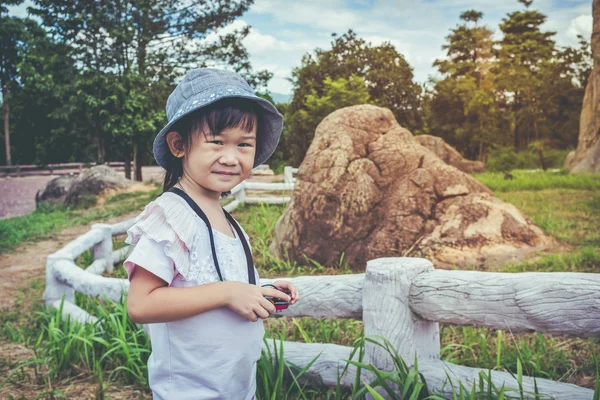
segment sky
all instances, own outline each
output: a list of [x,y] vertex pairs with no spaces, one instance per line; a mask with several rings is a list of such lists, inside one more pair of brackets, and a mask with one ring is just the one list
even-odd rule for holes
[[[424,83],[437,72],[431,65],[435,59],[443,57],[442,46],[450,30],[460,22],[459,15],[464,11],[472,9],[485,13],[481,22],[499,36],[499,23],[511,12],[523,9],[523,5],[513,0],[283,0],[256,0],[249,10],[231,25],[224,28],[225,31],[248,25],[252,28],[244,43],[249,52],[252,65],[255,70],[267,69],[274,74],[268,88],[271,92],[288,95],[293,91],[289,79],[293,68],[299,66],[303,55],[317,48],[331,49],[332,33],[340,35],[351,29],[360,37],[375,45],[385,42],[391,42],[412,67],[416,83]],[[554,39],[561,46],[577,46],[577,33],[590,38],[592,26],[592,0],[535,0],[531,7],[546,15],[548,19],[541,29],[556,32]],[[10,10],[11,15],[25,17],[28,1]]]

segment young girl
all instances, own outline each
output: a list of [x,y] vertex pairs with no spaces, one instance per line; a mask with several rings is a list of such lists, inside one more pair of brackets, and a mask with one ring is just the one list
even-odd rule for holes
[[166,169],[163,194],[146,206],[128,232],[127,243],[135,244],[134,250],[124,263],[130,282],[127,307],[130,318],[137,323],[148,324],[152,348],[148,362],[149,380],[154,399],[196,400],[201,399],[253,399],[255,391],[256,363],[261,354],[264,332],[262,320],[276,312],[274,305],[264,296],[278,297],[293,304],[298,300],[298,290],[287,281],[275,281],[276,288],[258,286],[259,277],[253,265],[247,235],[232,217],[224,211],[219,202],[220,197],[248,177],[253,167],[262,163],[272,155],[281,134],[283,119],[271,103],[256,96],[245,80],[233,73],[214,69],[197,69],[188,73],[170,96],[166,107],[169,124],[158,133],[152,150],[157,163]]

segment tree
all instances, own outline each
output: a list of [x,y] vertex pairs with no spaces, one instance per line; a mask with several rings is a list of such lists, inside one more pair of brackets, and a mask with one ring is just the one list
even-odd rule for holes
[[503,19],[500,28],[504,35],[498,43],[498,49],[496,53],[498,61],[495,67],[496,85],[499,90],[502,106],[509,111],[508,116],[510,121],[514,149],[518,150],[526,146],[533,139],[541,139],[539,121],[543,108],[540,103],[544,100],[540,97],[541,89],[544,84],[544,69],[548,68],[555,53],[555,43],[551,38],[556,32],[541,32],[541,26],[546,20],[546,16],[535,10],[529,10],[533,0],[517,0],[525,6],[525,10],[511,13]]
[[435,61],[433,65],[437,67],[443,78],[434,82],[434,87],[430,97],[427,117],[428,127],[431,133],[441,137],[460,150],[469,158],[476,158],[483,161],[491,144],[500,142],[501,127],[502,123],[497,109],[492,77],[490,70],[493,62],[492,45],[492,31],[485,27],[477,25],[484,13],[473,10],[462,12],[459,18],[463,21],[446,37],[447,43],[441,47],[446,51],[446,57]]
[[[83,113],[94,118],[80,117],[82,124],[95,133],[96,146],[102,147],[109,138],[108,120],[99,114],[106,113],[105,89],[97,84],[108,80],[118,86],[122,84],[126,86],[134,82],[139,94],[154,95],[156,86],[167,87],[185,70],[194,67],[222,65],[231,68],[244,75],[257,87],[264,87],[272,75],[265,71],[253,73],[242,41],[249,32],[249,26],[217,37],[216,32],[233,21],[247,10],[252,0],[229,1],[219,0],[187,3],[174,0],[87,0],[74,2],[66,0],[35,0],[36,7],[29,10],[39,17],[52,35],[62,42],[72,45],[74,57],[82,67],[78,79],[86,81],[75,84],[80,88],[72,98],[71,109],[77,114],[77,105],[84,104],[87,110]],[[141,131],[124,130],[130,134],[133,160],[136,166],[136,179],[141,180],[141,161],[144,155],[140,153],[140,143],[148,141],[164,122],[166,118],[157,118],[157,109],[143,108],[144,114],[137,113],[123,117],[126,122],[139,117],[135,125],[145,129]],[[150,101],[151,105],[161,103],[163,108],[167,97],[163,89],[161,101]],[[141,91],[138,79],[128,74],[137,74],[145,83],[145,89]],[[103,162],[104,150],[99,148],[97,154],[98,161]],[[107,74],[126,78],[114,80],[107,78]]]
[[[87,131],[76,135],[74,130],[75,122],[70,120],[67,115],[63,115],[62,106],[67,103],[72,87],[73,78],[78,72],[75,66],[75,61],[69,56],[71,49],[66,44],[56,43],[46,36],[46,32],[34,22],[30,21],[30,32],[37,32],[29,37],[27,51],[18,66],[18,84],[14,86],[11,96],[13,108],[13,130],[18,133],[15,143],[15,152],[18,159],[25,163],[46,164],[52,162],[77,161],[88,161],[87,151],[92,148],[89,144]],[[65,158],[65,153],[72,156]]]
[[371,103],[391,109],[400,124],[414,131],[422,127],[421,114],[421,88],[413,82],[413,74],[411,68],[402,55],[398,53],[391,44],[385,43],[379,46],[374,46],[357,37],[354,31],[350,30],[339,38],[335,35],[331,50],[316,49],[315,53],[304,56],[300,67],[294,69],[293,74],[294,95],[286,113],[286,123],[284,129],[284,137],[280,157],[291,165],[298,165],[303,159],[313,137],[316,124],[305,125],[303,115],[309,108],[309,98],[323,98],[335,82],[342,78],[352,85],[356,84],[357,80],[347,80],[352,76],[362,79],[369,95]]
[[10,98],[11,86],[14,86],[18,77],[17,67],[22,58],[27,46],[29,34],[27,27],[33,22],[14,17],[9,17],[4,15],[7,11],[6,5],[20,3],[16,1],[9,2],[3,1],[0,5],[0,85],[2,89],[2,93],[4,129],[6,160],[7,165],[12,165],[10,138]]

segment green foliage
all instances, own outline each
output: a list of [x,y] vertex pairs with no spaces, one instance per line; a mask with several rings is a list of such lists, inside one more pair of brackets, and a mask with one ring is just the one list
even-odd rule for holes
[[[0,13],[0,55],[0,85],[2,92],[2,103],[3,109],[2,118],[4,121],[4,115],[8,116],[10,122],[11,108],[14,102],[13,96],[16,91],[18,92],[18,83],[20,76],[19,71],[22,63],[27,57],[35,43],[44,33],[33,20],[5,16]],[[2,144],[4,149],[2,155],[6,164],[13,164],[13,159],[12,154],[14,145],[10,144],[11,125],[4,127],[3,134],[9,143],[9,148],[7,148],[4,140]]]
[[[215,40],[203,41],[244,13],[253,1],[247,0],[230,1],[223,7],[218,0],[187,5],[169,0],[84,2],[37,0],[30,9],[45,30],[31,20],[8,19],[3,16],[2,29],[12,28],[12,20],[27,27],[19,30],[19,57],[11,57],[9,71],[14,82],[11,99],[13,106],[10,122],[11,130],[17,132],[14,148],[17,162],[43,164],[50,162],[124,160],[134,161],[137,167],[151,163],[153,159],[147,144],[166,121],[164,109],[168,95],[182,72],[193,67],[220,64],[233,69],[245,76],[255,88],[264,88],[272,74],[267,71],[253,71],[242,41],[249,33],[249,27],[214,36]],[[7,48],[1,54],[17,53]],[[13,37],[8,45],[16,49]],[[3,39],[16,35],[2,35]]]
[[469,158],[484,159],[491,144],[500,142],[503,122],[496,100],[490,70],[493,61],[492,46],[492,31],[477,24],[483,13],[473,10],[462,13],[460,17],[464,22],[451,31],[443,48],[447,53],[445,58],[434,62],[444,77],[436,82],[431,94],[427,117],[428,129],[434,134],[443,138],[452,145],[457,147]]
[[484,13],[472,10],[461,13],[462,23],[451,31],[443,48],[446,52],[445,57],[434,62],[443,78],[432,82],[434,86],[427,94],[424,113],[427,124],[426,131],[443,138],[468,158],[487,161],[494,170],[508,170],[516,168],[531,168],[530,164],[517,157],[511,165],[509,157],[503,157],[501,167],[492,153],[500,151],[506,154],[503,148],[512,147],[517,154],[533,145],[543,148],[544,157],[538,156],[541,164],[547,160],[550,165],[556,165],[555,158],[559,157],[561,152],[551,150],[576,147],[579,119],[584,89],[591,66],[589,43],[580,38],[579,48],[559,48],[552,39],[554,32],[543,32],[541,26],[547,20],[545,15],[529,8],[532,2],[527,1],[524,10],[510,13],[502,21],[499,27],[503,35],[497,42],[492,42],[492,30],[478,24]]
[[[561,113],[564,120],[569,92],[575,89],[572,80],[573,76],[569,73],[570,67],[563,62],[552,38],[556,32],[544,32],[540,29],[547,17],[538,11],[529,9],[531,2],[526,2],[524,11],[517,11],[509,14],[499,26],[504,36],[498,43],[498,49],[496,55],[498,60],[493,69],[495,74],[495,85],[501,98],[500,102],[505,111],[510,125],[512,144],[516,150],[523,149],[532,141],[555,136],[555,132],[563,122],[553,114]],[[574,104],[570,111],[570,119],[578,120],[579,105]]]
[[498,171],[505,172],[515,169],[540,169],[544,167],[549,168],[559,169],[563,167],[565,159],[570,150],[564,150],[548,148],[541,151],[543,165],[540,159],[540,155],[535,148],[531,150],[516,152],[512,146],[507,146],[503,147],[496,147],[490,150],[488,154],[488,158],[486,164],[486,170],[494,172]]
[[322,91],[320,95],[314,88],[305,96],[305,108],[290,114],[286,121],[290,129],[286,128],[283,137],[283,145],[290,154],[286,161],[288,165],[293,164],[299,165],[312,140],[317,125],[328,115],[335,110],[348,106],[369,103],[369,95],[364,80],[353,74],[349,79],[341,78],[333,80],[329,77],[324,78]]
[[[286,160],[288,165],[297,166],[301,163],[313,137],[315,127],[327,113],[314,107],[326,104],[324,100],[333,89],[341,93],[331,98],[341,103],[329,105],[326,109],[331,110],[350,105],[348,101],[365,100],[364,90],[354,98],[350,93],[344,95],[343,92],[358,85],[357,77],[363,80],[371,103],[391,109],[400,124],[413,130],[420,128],[422,124],[419,110],[421,103],[420,97],[421,88],[413,82],[412,68],[390,43],[374,46],[357,37],[351,30],[341,36],[335,37],[330,50],[317,49],[314,54],[306,54],[302,60],[302,65],[293,71],[294,92],[292,101],[287,109],[283,140],[275,160]],[[318,112],[318,116],[306,116],[310,107]],[[303,125],[307,118],[312,122],[309,126]],[[338,79],[343,79],[349,83],[344,84]]]

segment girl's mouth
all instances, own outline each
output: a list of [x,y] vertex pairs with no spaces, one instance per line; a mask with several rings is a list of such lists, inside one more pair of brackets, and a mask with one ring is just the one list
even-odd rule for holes
[[240,175],[237,173],[227,172],[215,171],[213,172],[216,174],[227,176],[229,176]]

